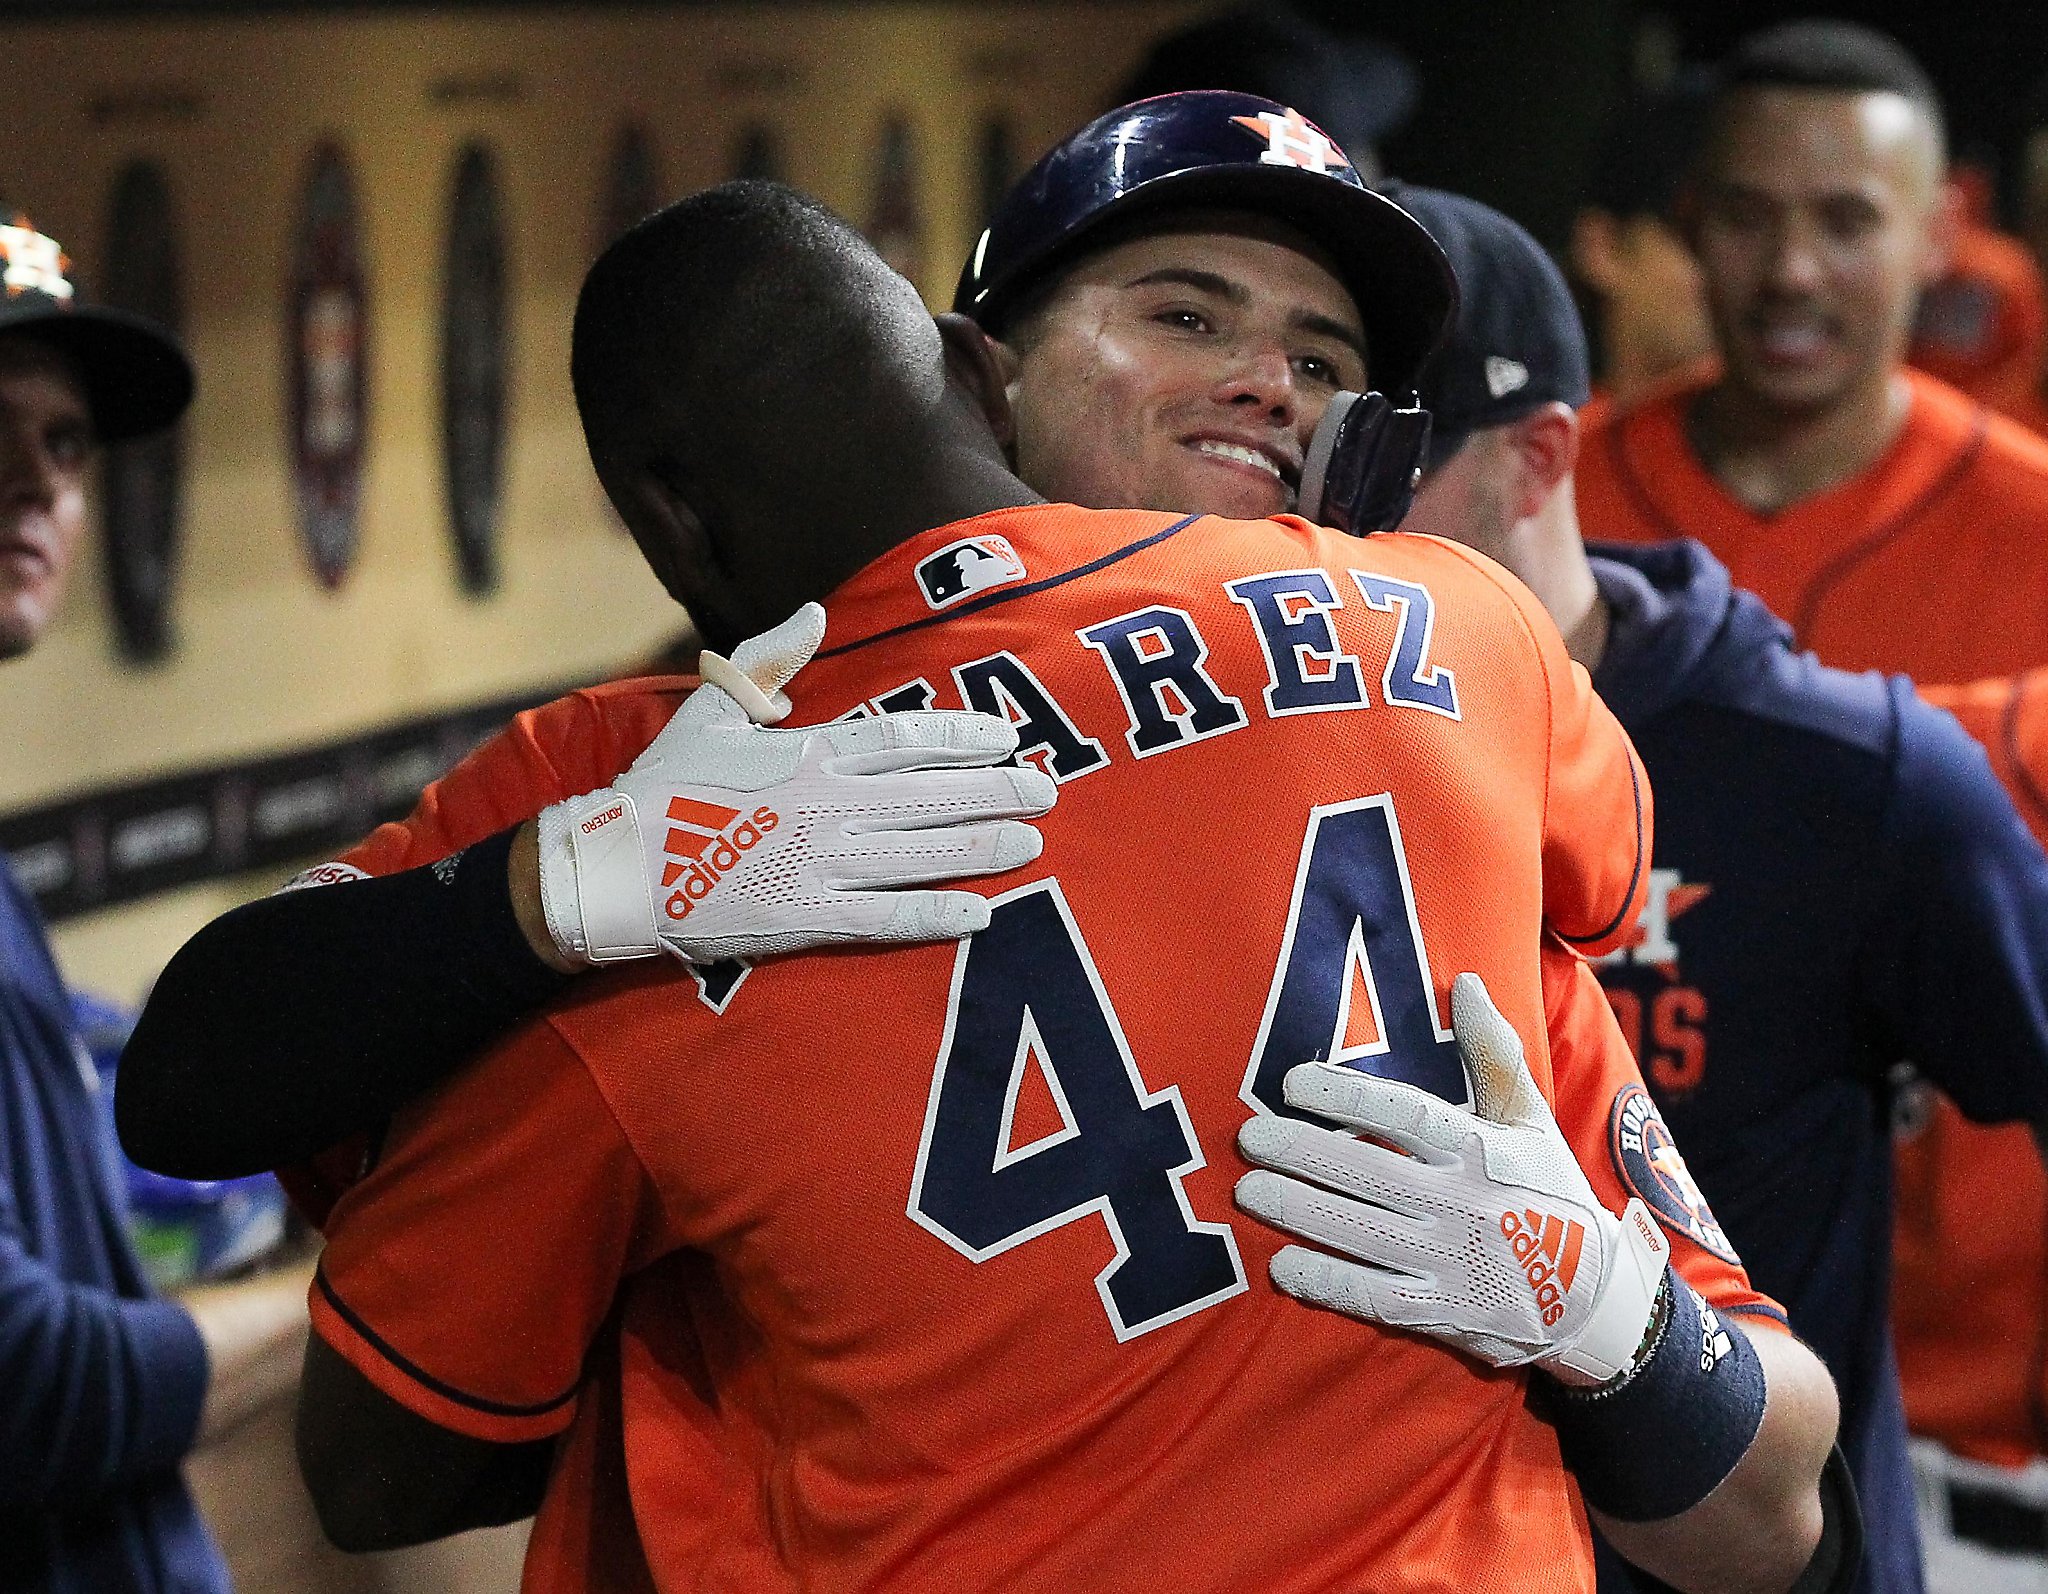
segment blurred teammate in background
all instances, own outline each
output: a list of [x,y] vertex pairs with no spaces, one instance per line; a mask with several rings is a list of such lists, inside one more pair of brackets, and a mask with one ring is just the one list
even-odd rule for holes
[[[2048,1589],[2048,1262],[2048,1182],[2039,1135],[2023,1127],[1974,1124],[1949,1100],[1918,1081],[1908,1086],[1898,1114],[1898,1197],[1895,1227],[1894,1328],[1919,1491],[1918,1504],[1930,1594],[2041,1594]],[[2048,667],[2019,676],[1927,691],[1977,738],[2036,838],[2048,844]]]
[[1592,300],[1592,342],[1598,358],[1597,381],[1600,400],[1622,406],[1632,403],[1660,379],[1712,356],[1712,345],[1697,262],[1675,219],[1678,196],[1698,148],[1708,95],[1708,79],[1697,70],[1682,72],[1668,87],[1638,95],[1619,110],[1602,132],[1587,182],[1586,197],[1573,219],[1569,253],[1570,272]]
[[2048,358],[2048,311],[2040,266],[2023,243],[1994,226],[1991,178],[1980,166],[1957,163],[1949,178],[1957,230],[1946,269],[1921,295],[1908,354],[1910,363],[2039,434],[2048,427],[2048,404],[2042,397],[2044,358]]
[[[1833,1371],[1842,1399],[1841,1445],[1857,1477],[1869,1552],[1858,1590],[1909,1594],[1921,1587],[1905,1429],[1887,1331],[1888,1067],[1907,1057],[1984,1119],[2048,1120],[2048,866],[1975,748],[1950,720],[1917,700],[1908,682],[1825,670],[1792,653],[1783,626],[1694,542],[1584,548],[1572,506],[1578,408],[1587,396],[1585,348],[1566,289],[1539,245],[1505,216],[1460,197],[1405,186],[1394,193],[1444,244],[1466,290],[1455,335],[1430,370],[1423,393],[1441,428],[1408,528],[1465,540],[1509,566],[1542,600],[1643,755],[1660,807],[1649,903],[1632,945],[1602,961],[1601,974],[1654,1099],[1617,1112],[1612,1155],[1629,1187],[1711,1245],[1732,1248]],[[1672,1134],[1685,1149],[1697,1187],[1657,1150]],[[1603,1562],[1602,1587],[1631,1587],[1626,1569]]]
[[2023,107],[2016,153],[2018,233],[2044,275],[2048,277],[2048,75],[2036,82]]
[[1730,54],[1714,101],[1688,230],[1702,266],[1721,373],[1612,415],[1588,435],[1578,474],[1581,519],[1590,536],[1637,541],[1696,536],[1794,629],[1797,640],[1837,667],[1901,669],[1921,681],[1964,681],[2048,662],[2048,444],[1902,362],[1919,291],[1943,271],[1954,229],[1942,182],[1945,161],[1941,113],[1925,74],[1893,41],[1845,23],[1798,23],[1751,37]]
[[[74,1029],[72,1011],[33,904],[0,859],[0,1586],[13,1594],[105,1594],[225,1591],[228,1575],[178,1475],[181,1459],[292,1389],[305,1336],[304,1272],[191,1291],[180,1301],[153,1298],[127,1237],[124,1191],[106,1135],[93,1067]],[[61,248],[8,206],[0,212],[0,538],[0,660],[27,654],[50,626],[86,526],[85,477],[99,443],[156,432],[178,420],[193,392],[188,361],[167,333],[137,318],[80,303]]]

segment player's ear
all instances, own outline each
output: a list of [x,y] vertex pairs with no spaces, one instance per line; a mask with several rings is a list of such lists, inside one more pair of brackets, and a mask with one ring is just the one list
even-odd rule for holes
[[1534,514],[1575,468],[1579,450],[1580,430],[1577,415],[1570,406],[1556,401],[1545,403],[1514,423],[1514,445],[1521,467],[1521,502],[1517,507],[1517,519]]
[[606,459],[598,468],[601,482],[645,560],[668,594],[687,610],[707,644],[724,650],[756,630],[720,564],[690,487],[679,468],[655,461]]
[[984,415],[999,444],[1008,450],[1015,438],[1014,414],[1009,395],[1009,351],[969,318],[949,310],[934,317],[941,335],[948,378],[968,395]]
[[1945,274],[1951,262],[1958,237],[1963,226],[1967,200],[1962,186],[1951,178],[1943,178],[1936,186],[1930,205],[1927,232],[1920,265],[1919,280],[1923,286],[1930,284]]

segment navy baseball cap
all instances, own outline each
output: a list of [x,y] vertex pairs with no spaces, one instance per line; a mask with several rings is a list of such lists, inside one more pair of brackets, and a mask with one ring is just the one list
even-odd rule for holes
[[1516,222],[1492,207],[1458,194],[1407,184],[1388,184],[1396,199],[1439,241],[1463,288],[1453,325],[1420,381],[1422,400],[1435,422],[1429,456],[1437,464],[1457,450],[1472,431],[1507,424],[1553,400],[1580,409],[1591,397],[1587,341],[1568,284],[1547,251]]
[[26,215],[0,202],[0,292],[0,334],[22,332],[60,348],[78,363],[96,433],[101,441],[119,441],[161,430],[179,419],[194,393],[195,378],[188,358],[171,332],[145,318],[118,309],[81,303],[68,258],[55,240],[40,232]]
[[1226,91],[1193,91],[1164,95],[1119,108],[1090,123],[1051,151],[1007,193],[972,254],[957,287],[953,308],[998,337],[1018,304],[1115,227],[1177,211],[1221,209],[1255,212],[1290,224],[1326,252],[1362,316],[1372,386],[1388,394],[1406,394],[1449,323],[1458,299],[1457,281],[1429,233],[1393,201],[1368,188],[1336,142],[1297,112],[1259,96]]

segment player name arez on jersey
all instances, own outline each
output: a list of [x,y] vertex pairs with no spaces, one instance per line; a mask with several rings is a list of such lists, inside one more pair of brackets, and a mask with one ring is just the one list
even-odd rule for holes
[[[1279,1111],[1285,1071],[1314,1056],[1468,1099],[1445,1004],[1456,973],[1482,974],[1604,1205],[1627,1204],[1606,1150],[1611,1105],[1637,1077],[1594,976],[1556,937],[1602,952],[1620,943],[1642,905],[1649,795],[1632,750],[1528,593],[1469,550],[1414,536],[1351,540],[1290,519],[1244,523],[1044,505],[929,531],[860,572],[827,600],[827,643],[793,690],[799,723],[904,707],[978,707],[1012,720],[1027,758],[1064,786],[1037,863],[989,885],[990,927],[963,942],[763,961],[714,1008],[690,972],[661,961],[594,978],[396,1128],[375,1171],[335,1208],[315,1310],[319,1333],[396,1400],[454,1430],[505,1441],[568,1432],[527,1570],[530,1590],[608,1585],[609,1556],[645,1556],[659,1585],[755,1589],[1087,1587],[1590,1590],[1587,1532],[1550,1429],[1529,1413],[1518,1376],[1280,1298],[1265,1271],[1284,1238],[1232,1211],[1245,1113]],[[610,686],[538,712],[347,860],[372,872],[409,863],[507,809],[605,783],[667,719],[676,682]],[[920,568],[944,548],[998,536],[1027,573],[934,611]],[[1719,1307],[1757,1300],[1739,1268],[1675,1236],[1673,1258]],[[1534,1213],[1524,1274],[1535,1292],[1572,1266],[1573,1234]]]

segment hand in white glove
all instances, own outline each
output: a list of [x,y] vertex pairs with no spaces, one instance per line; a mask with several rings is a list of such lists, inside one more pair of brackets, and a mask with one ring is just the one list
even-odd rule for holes
[[990,909],[982,895],[962,891],[895,890],[1008,870],[1038,857],[1043,840],[1023,819],[1042,815],[1055,802],[1055,783],[1034,768],[992,768],[1016,750],[1016,730],[996,716],[967,712],[911,711],[787,731],[763,728],[789,711],[779,691],[814,654],[824,635],[825,611],[810,603],[781,625],[736,647],[732,661],[705,655],[705,679],[630,769],[610,787],[559,803],[540,814],[538,834],[542,907],[551,937],[570,962],[595,963],[650,956],[664,949],[693,964],[754,957],[849,941],[906,942],[961,938],[987,926]]
[[1260,1114],[1240,1129],[1238,1147],[1258,1167],[1238,1181],[1235,1200],[1245,1212],[1327,1250],[1287,1246],[1270,1263],[1272,1282],[1287,1295],[1370,1322],[1428,1333],[1494,1366],[1534,1364],[1571,1385],[1600,1385],[1631,1371],[1666,1271],[1669,1246],[1643,1202],[1632,1199],[1619,1219],[1601,1206],[1529,1073],[1520,1039],[1492,1003],[1478,975],[1460,974],[1452,987],[1453,1032],[1475,1090],[1472,1112],[1403,1083],[1320,1062],[1294,1067],[1282,1084],[1287,1103],[1387,1143],[1380,1145],[1290,1118]]

